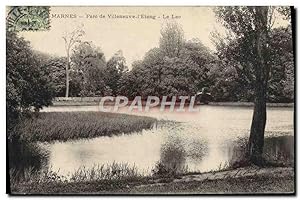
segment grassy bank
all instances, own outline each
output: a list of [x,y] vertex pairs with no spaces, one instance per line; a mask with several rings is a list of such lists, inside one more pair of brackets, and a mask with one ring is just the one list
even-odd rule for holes
[[[99,105],[99,102],[91,101],[53,101],[53,106],[95,106]],[[252,107],[255,105],[251,102],[209,102],[208,105],[217,106],[237,106],[248,107]],[[294,107],[294,103],[267,103],[267,107],[285,107],[292,108]],[[105,105],[110,106],[108,105],[113,106],[115,105],[114,102],[106,102]],[[180,103],[181,102],[176,102],[176,105],[179,105]],[[147,104],[145,103],[147,102],[142,102],[143,105]],[[130,100],[128,104],[130,105],[131,101]]]
[[[56,97],[52,102],[54,107],[55,106],[94,106],[99,105],[100,100],[101,102],[101,97],[71,97],[67,98],[61,97]],[[214,101],[210,102],[209,101],[209,105],[218,106],[235,106],[252,107],[254,106],[253,102],[212,102]],[[268,108],[269,107],[289,107],[293,108],[294,107],[294,103],[267,103]],[[115,102],[111,101],[107,101],[106,100],[105,105],[109,106],[110,105],[115,105]],[[142,105],[146,104],[146,100],[142,100]],[[129,100],[128,104],[132,104],[132,100]],[[179,105],[180,101],[178,101],[174,104]]]
[[[249,107],[253,107],[254,105],[254,103],[252,102],[209,102],[209,105],[218,106],[238,106]],[[294,103],[267,103],[267,107],[287,107],[292,108],[294,107]]]
[[36,116],[28,119],[26,119],[19,124],[18,129],[21,135],[21,139],[25,141],[34,142],[38,141],[43,142],[48,142],[56,140],[64,141],[72,139],[91,138],[101,136],[108,136],[125,133],[124,134],[151,128],[156,121],[156,119],[148,117],[130,115],[113,113],[95,112],[52,112],[50,113],[40,113]]
[[258,168],[249,167],[227,171],[206,173],[202,174],[183,175],[175,177],[164,178],[146,177],[126,177],[118,179],[104,180],[78,181],[68,182],[60,181],[36,182],[22,183],[12,186],[12,194],[45,194],[49,193],[54,194],[73,194],[77,193],[84,194],[105,194],[107,193],[114,194],[184,194],[188,193],[195,194],[224,193],[277,193],[294,193],[294,169],[290,167],[272,168]]

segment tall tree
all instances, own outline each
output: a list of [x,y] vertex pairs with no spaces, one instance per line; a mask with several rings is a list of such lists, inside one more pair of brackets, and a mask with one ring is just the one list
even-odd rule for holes
[[122,76],[119,81],[119,90],[118,94],[123,96],[127,96],[128,98],[132,100],[137,96],[141,96],[141,87],[145,81],[145,77],[143,77],[143,70],[142,61],[134,61],[132,64],[132,69],[129,71],[125,72]]
[[183,30],[180,25],[175,22],[168,22],[162,27],[161,31],[161,35],[159,43],[159,46],[164,55],[169,57],[171,58],[175,57],[179,57],[180,53],[181,49],[182,50],[184,42],[184,34]]
[[52,85],[53,85],[55,92],[55,96],[57,97],[61,97],[65,95],[65,90],[66,86],[65,82],[66,78],[66,73],[65,73],[67,62],[67,58],[65,57],[51,57],[53,58],[49,59],[45,66],[47,68],[52,72],[49,75],[50,80]]
[[124,73],[128,71],[128,67],[127,67],[125,58],[123,55],[123,54],[122,50],[119,50],[109,59],[107,63],[106,70],[107,75],[106,78],[106,83],[108,87],[112,90],[113,95],[117,95],[118,91],[120,78],[121,78]]
[[90,42],[82,42],[74,48],[73,55],[72,53],[71,59],[72,65],[71,69],[74,77],[70,77],[73,79],[80,79],[81,91],[81,96],[91,96],[104,94],[105,86],[105,70],[106,64],[104,54],[101,49],[96,47]]
[[141,64],[143,68],[140,68],[140,72],[142,72],[144,81],[143,81],[141,89],[144,96],[151,95],[162,96],[163,94],[163,90],[164,86],[161,83],[163,78],[164,58],[164,54],[161,50],[160,48],[152,48],[145,54],[144,59]]
[[234,56],[240,65],[236,65],[236,71],[241,71],[241,75],[247,73],[247,77],[254,88],[254,108],[250,133],[249,142],[249,157],[252,162],[259,165],[263,164],[263,160],[262,155],[263,151],[265,127],[267,118],[266,111],[267,89],[271,66],[270,63],[270,34],[273,22],[274,22],[274,7],[218,7],[215,12],[220,21],[227,29],[231,31],[231,36],[228,40],[235,41],[234,51]]
[[[123,84],[121,88],[122,94],[129,93],[127,96],[131,97],[135,95],[147,96],[151,95],[160,97],[165,96],[194,95],[204,87],[209,85],[207,76],[211,63],[214,62],[215,58],[209,49],[203,45],[199,39],[193,39],[186,42],[184,38],[184,33],[180,26],[175,23],[169,23],[162,27],[160,42],[160,46],[149,50],[145,55],[143,60],[133,64],[133,69],[122,77],[121,82]],[[132,83],[131,85],[135,85],[135,88],[131,87],[128,83]]]
[[215,62],[216,60],[216,56],[212,53],[210,49],[204,45],[202,43],[198,38],[194,38],[184,43],[180,58],[185,60],[194,63],[188,66],[193,70],[193,72],[189,78],[193,80],[197,91],[199,91],[204,87],[209,87],[211,84],[208,75],[208,73],[211,67]]
[[6,43],[6,94],[7,92],[6,99],[7,127],[9,134],[12,134],[11,130],[21,116],[25,113],[31,112],[33,107],[35,111],[37,111],[44,106],[50,105],[53,97],[53,89],[50,84],[48,68],[44,67],[46,56],[39,54],[31,49],[29,42],[20,37],[15,33],[11,32],[7,32]]
[[64,36],[62,38],[64,39],[65,45],[66,54],[67,58],[66,73],[66,90],[65,97],[69,97],[69,78],[70,60],[70,52],[73,47],[76,43],[80,43],[81,42],[81,38],[85,33],[82,28],[83,27],[78,27],[73,31],[68,33],[67,31]]
[[270,47],[271,51],[270,56],[270,63],[272,66],[270,73],[270,76],[268,92],[268,100],[272,102],[293,102],[294,98],[293,94],[294,92],[294,71],[293,52],[293,48],[292,33],[291,26],[286,27],[281,27],[273,29],[271,33],[270,39]]

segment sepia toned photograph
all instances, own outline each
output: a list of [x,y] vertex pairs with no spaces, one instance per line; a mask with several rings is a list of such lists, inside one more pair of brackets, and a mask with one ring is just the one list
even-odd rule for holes
[[75,6],[6,6],[6,133],[7,193],[11,195],[272,195],[296,195],[295,158],[295,71],[295,8],[288,6]]

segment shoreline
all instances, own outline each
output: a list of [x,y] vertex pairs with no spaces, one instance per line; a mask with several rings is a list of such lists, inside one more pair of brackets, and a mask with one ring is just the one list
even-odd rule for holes
[[[49,107],[54,106],[98,106],[100,101],[96,100],[86,101],[88,100],[58,100],[60,101],[54,100],[52,103],[54,104]],[[231,106],[248,107],[252,107],[254,106],[253,102],[210,102],[207,104],[196,104],[194,105],[211,106]],[[294,103],[267,103],[267,107],[281,107],[294,108]],[[114,104],[114,102],[107,102],[103,105],[108,106],[113,106]],[[175,105],[175,106],[179,106],[180,102],[176,102]],[[131,104],[132,100],[127,103]],[[143,106],[144,105],[147,103],[143,102]],[[160,106],[160,105],[161,104],[157,105]]]
[[250,166],[229,170],[203,173],[187,174],[179,175],[175,177],[168,177],[162,178],[148,177],[132,180],[110,180],[82,182],[70,182],[66,183],[62,182],[32,183],[25,183],[14,185],[11,189],[12,195],[27,194],[47,194],[47,193],[64,195],[80,193],[85,195],[94,194],[128,194],[137,195],[154,194],[158,195],[163,194],[211,194],[217,191],[219,194],[230,193],[242,194],[253,193],[258,194],[283,193],[293,195],[295,194],[294,173],[294,167],[275,167],[259,168],[255,166]]

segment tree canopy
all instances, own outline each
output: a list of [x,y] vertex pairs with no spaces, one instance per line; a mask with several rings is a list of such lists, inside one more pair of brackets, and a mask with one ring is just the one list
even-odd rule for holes
[[7,83],[6,88],[6,108],[8,129],[13,126],[14,122],[24,113],[28,111],[37,110],[41,109],[44,106],[50,105],[54,94],[54,88],[52,87],[51,80],[49,76],[51,72],[45,65],[48,57],[32,50],[29,43],[22,38],[11,32],[7,32],[6,39],[6,79]]
[[[92,42],[77,40],[70,51],[69,76],[70,87],[69,96],[87,96],[122,95],[133,98],[137,95],[145,96],[150,95],[165,96],[193,95],[205,88],[212,94],[214,101],[253,101],[254,95],[254,90],[252,82],[254,78],[254,68],[255,64],[250,62],[254,53],[252,40],[254,36],[255,25],[254,21],[254,11],[252,7],[219,7],[216,13],[222,24],[231,31],[224,37],[214,37],[217,51],[212,51],[201,42],[201,38],[186,39],[183,28],[178,24],[174,22],[167,23],[162,26],[158,47],[153,48],[146,52],[142,60],[133,61],[130,71],[121,49],[106,61],[105,56],[100,47],[95,46]],[[267,91],[267,101],[272,102],[293,102],[294,74],[292,40],[292,31],[290,26],[287,27],[278,27],[270,30],[269,38],[266,44],[271,51],[269,56],[270,74]],[[36,62],[39,62],[45,73],[49,73],[48,84],[52,88],[54,96],[64,96],[66,89],[66,67],[69,58],[42,54],[35,52]],[[285,14],[287,19],[290,15],[289,10],[283,7],[277,11]],[[271,10],[268,14],[268,24],[271,24]],[[27,43],[28,48],[32,51],[28,43],[23,40],[24,44]],[[244,21],[239,25],[240,20]]]

